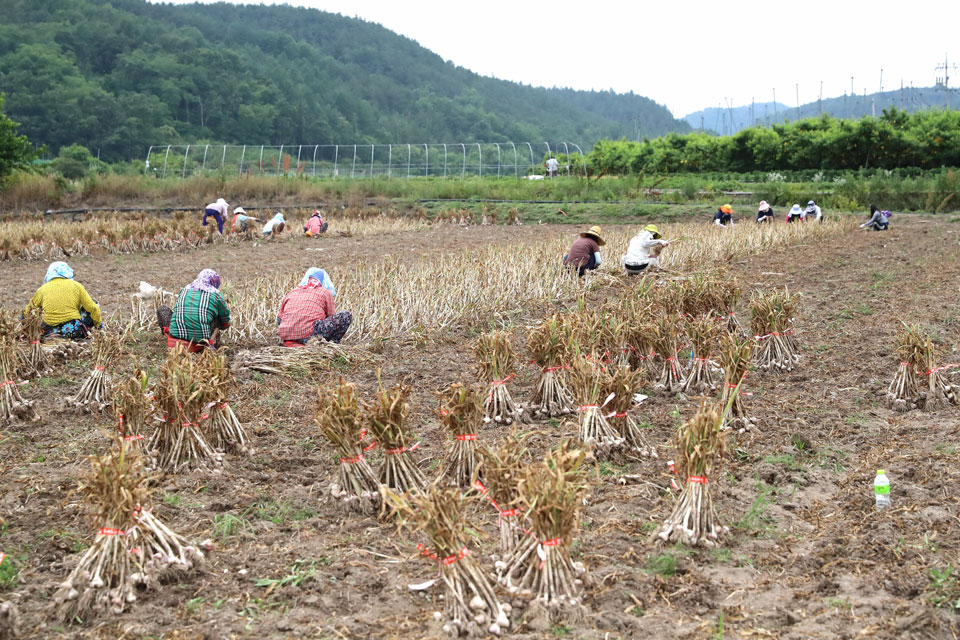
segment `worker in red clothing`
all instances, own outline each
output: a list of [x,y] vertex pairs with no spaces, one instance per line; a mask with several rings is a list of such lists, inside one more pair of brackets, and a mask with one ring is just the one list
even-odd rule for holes
[[601,262],[600,249],[605,243],[600,234],[601,226],[594,226],[581,233],[579,238],[573,242],[568,254],[564,256],[563,264],[571,269],[576,269],[578,276],[582,277],[587,270],[593,270],[600,266]]
[[318,336],[329,342],[339,343],[352,322],[352,314],[348,311],[336,311],[334,300],[336,291],[332,281],[324,270],[314,267],[308,270],[297,287],[286,295],[281,302],[278,318],[279,336],[284,346],[293,347],[304,346],[311,337]]

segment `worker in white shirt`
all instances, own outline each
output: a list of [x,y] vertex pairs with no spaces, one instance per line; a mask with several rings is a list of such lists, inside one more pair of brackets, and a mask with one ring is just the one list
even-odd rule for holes
[[216,202],[206,205],[202,221],[202,226],[207,226],[207,218],[212,217],[217,221],[218,231],[222,236],[224,224],[224,220],[228,217],[229,210],[229,206],[223,198],[219,198]]
[[547,176],[552,178],[558,176],[559,167],[559,163],[555,157],[552,154],[545,163],[547,171]]
[[632,238],[629,244],[627,252],[622,256],[622,264],[627,275],[637,275],[648,269],[655,270],[659,268],[659,256],[663,249],[670,244],[666,241],[661,239],[661,235],[655,223],[644,226],[641,232]]

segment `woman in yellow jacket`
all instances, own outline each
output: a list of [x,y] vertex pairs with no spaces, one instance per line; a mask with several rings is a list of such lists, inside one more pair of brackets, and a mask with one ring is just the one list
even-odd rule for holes
[[49,265],[43,284],[34,295],[27,307],[40,308],[45,336],[55,334],[65,338],[82,339],[88,335],[90,329],[101,326],[101,312],[99,306],[90,296],[81,284],[73,280],[74,272],[65,262],[54,262]]

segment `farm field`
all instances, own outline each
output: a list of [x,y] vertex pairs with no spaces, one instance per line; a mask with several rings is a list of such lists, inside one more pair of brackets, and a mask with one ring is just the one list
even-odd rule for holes
[[[213,244],[181,250],[119,253],[100,251],[68,259],[79,281],[100,301],[108,318],[130,320],[130,297],[142,280],[175,293],[205,266],[218,270],[236,321],[226,339],[228,356],[268,348],[275,305],[310,265],[326,268],[338,285],[337,304],[356,316],[341,357],[314,371],[278,375],[240,369],[230,399],[256,450],[250,456],[227,455],[223,470],[167,473],[153,483],[153,512],[190,541],[214,541],[201,570],[146,592],[126,612],[65,626],[52,617],[53,595],[94,537],[75,487],[89,457],[110,444],[100,431],[113,419],[66,405],[94,366],[89,351],[21,389],[42,419],[0,427],[0,550],[8,556],[0,570],[0,600],[16,603],[25,638],[439,638],[442,582],[420,592],[407,587],[437,577],[436,564],[417,554],[424,537],[397,528],[395,520],[346,513],[327,490],[337,471],[336,450],[320,434],[313,420],[316,391],[332,393],[342,375],[371,400],[379,383],[411,385],[409,424],[422,444],[413,455],[425,477],[433,477],[450,444],[439,425],[437,392],[456,380],[482,384],[471,347],[479,334],[495,327],[511,331],[522,363],[529,363],[525,330],[555,312],[615,303],[635,295],[640,282],[617,276],[615,267],[637,225],[603,225],[608,242],[600,272],[577,284],[555,267],[578,228],[561,225],[400,225],[393,223],[341,237]],[[570,554],[588,569],[583,611],[564,619],[528,614],[519,598],[498,592],[512,607],[509,638],[954,638],[960,631],[960,531],[959,408],[899,413],[888,408],[883,397],[900,361],[893,348],[901,321],[920,324],[933,338],[940,363],[960,362],[959,226],[940,216],[899,216],[889,233],[860,232],[848,221],[761,234],[749,223],[723,231],[698,222],[661,224],[667,239],[681,239],[666,251],[657,287],[702,269],[736,279],[745,293],[735,311],[749,326],[748,293],[786,287],[801,296],[794,324],[802,358],[794,372],[751,372],[742,385],[755,428],[727,435],[726,453],[710,480],[720,520],[731,532],[715,549],[651,542],[651,536],[669,515],[677,495],[670,487],[676,428],[696,413],[700,399],[645,387],[637,418],[658,456],[589,461],[590,488]],[[46,260],[0,260],[4,308],[21,308],[42,281]],[[138,366],[158,370],[168,350],[158,333],[142,322],[110,373],[117,380]],[[468,509],[478,537],[468,543],[477,566],[492,574],[497,541],[497,513],[479,499]],[[534,461],[566,437],[577,437],[576,417],[523,424]],[[529,401],[537,384],[537,366],[523,364],[509,388],[517,402]],[[891,479],[893,508],[875,510],[872,479],[882,467]],[[479,442],[494,443],[510,430],[490,422],[477,432]],[[378,465],[383,453],[373,449],[370,464]],[[710,236],[724,233],[727,240],[711,245]]]

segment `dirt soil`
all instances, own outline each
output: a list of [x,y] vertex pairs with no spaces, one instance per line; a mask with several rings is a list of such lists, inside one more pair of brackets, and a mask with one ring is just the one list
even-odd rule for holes
[[[590,571],[584,616],[550,621],[515,606],[510,638],[956,638],[960,630],[957,609],[933,604],[960,600],[956,579],[933,573],[960,567],[959,408],[900,414],[886,408],[883,395],[898,363],[892,345],[899,319],[923,324],[934,336],[943,363],[957,363],[960,226],[941,219],[910,217],[886,233],[857,233],[735,260],[728,267],[746,289],[786,286],[804,295],[796,325],[803,356],[800,369],[788,374],[750,374],[747,402],[759,428],[728,439],[728,454],[710,485],[729,536],[718,550],[656,545],[648,537],[669,513],[674,494],[669,486],[675,427],[698,406],[695,398],[652,396],[641,413],[649,440],[658,446],[659,458],[598,466],[574,553]],[[155,513],[181,535],[216,541],[202,571],[144,594],[128,613],[64,627],[51,622],[52,595],[94,536],[73,490],[87,456],[103,449],[105,417],[77,412],[63,401],[79,387],[92,365],[85,356],[22,388],[44,418],[36,425],[15,424],[0,430],[0,548],[19,571],[18,579],[0,583],[0,599],[17,603],[25,638],[433,638],[441,633],[433,618],[441,586],[417,594],[406,587],[436,577],[436,569],[392,523],[344,513],[326,491],[335,471],[334,453],[317,433],[311,419],[314,388],[333,383],[330,373],[304,380],[241,372],[232,404],[254,438],[255,455],[229,458],[223,472],[167,475],[154,487]],[[144,280],[172,288],[190,280],[201,267],[212,266],[228,280],[276,270],[301,271],[314,263],[335,264],[337,259],[429,260],[431,254],[573,231],[567,227],[453,228],[362,238],[332,238],[310,246],[297,239],[264,246],[219,246],[192,253],[88,258],[72,262],[80,280],[112,307]],[[438,430],[433,392],[459,377],[476,380],[469,344],[477,331],[466,327],[432,343],[394,342],[377,355],[384,384],[402,381],[414,385],[412,420],[423,442],[415,456],[430,475],[448,446]],[[22,305],[40,283],[45,263],[0,263],[4,306]],[[491,571],[496,542],[496,514],[480,505],[472,515],[485,538],[470,543],[480,565]],[[139,362],[157,366],[166,349],[154,336],[140,335],[129,348]],[[877,512],[871,485],[877,468],[888,470],[894,507]],[[531,447],[540,454],[576,425],[542,423]],[[370,394],[377,384],[374,367],[357,367],[340,372]],[[510,383],[514,398],[531,396],[537,373],[532,367]],[[505,428],[485,427],[479,438],[492,442]],[[640,475],[641,483],[618,483],[626,475]],[[591,294],[597,298],[617,294],[612,289]]]

